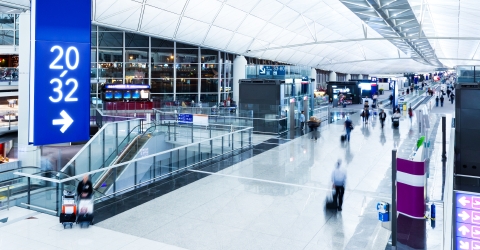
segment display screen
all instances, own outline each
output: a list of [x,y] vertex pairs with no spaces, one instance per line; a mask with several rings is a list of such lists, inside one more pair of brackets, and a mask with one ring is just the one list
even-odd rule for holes
[[122,92],[118,91],[115,91],[114,94],[114,98],[117,99],[121,99],[122,97]]
[[110,91],[109,91],[105,93],[105,99],[112,99],[113,97],[113,93]]
[[126,91],[125,93],[124,91],[123,98],[126,99],[130,99],[131,97],[131,92],[130,91]]
[[149,91],[146,91],[142,90],[141,93],[141,98],[144,99],[148,99],[149,97]]
[[139,91],[135,91],[134,93],[133,91],[132,98],[133,99],[139,99],[140,97],[140,92]]

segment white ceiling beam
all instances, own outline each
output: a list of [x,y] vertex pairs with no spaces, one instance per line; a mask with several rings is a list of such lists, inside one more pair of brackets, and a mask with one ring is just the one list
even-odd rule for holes
[[176,39],[177,34],[182,20],[184,16],[186,10],[188,6],[190,0],[186,0],[185,4],[183,8],[179,18],[178,21],[176,28],[174,32],[173,38]]
[[419,37],[421,38],[416,37],[412,37],[412,39],[405,37],[383,37],[379,38],[366,38],[346,39],[336,40],[320,41],[300,44],[296,44],[262,49],[249,51],[247,52],[257,52],[271,50],[275,50],[287,48],[301,47],[305,46],[323,44],[329,44],[342,43],[351,42],[374,41],[383,41],[400,40],[398,41],[405,40],[465,40],[480,41],[480,37]]

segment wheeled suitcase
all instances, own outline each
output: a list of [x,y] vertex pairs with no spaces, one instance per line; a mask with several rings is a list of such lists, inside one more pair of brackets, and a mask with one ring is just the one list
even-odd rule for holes
[[375,106],[377,105],[373,104],[370,106],[374,109],[377,107]]
[[326,201],[326,209],[329,210],[336,210],[337,208],[337,203],[334,199],[335,195],[335,191],[334,188],[329,196],[328,194],[325,203]]
[[93,198],[88,198],[86,199],[80,199],[79,203],[78,204],[78,211],[77,222],[82,228],[84,227],[88,227],[89,225],[93,225],[94,217],[93,210],[94,202]]
[[401,119],[397,118],[393,118],[392,121],[393,127],[395,128],[399,127],[399,120]]
[[341,142],[344,142],[346,139],[346,135],[341,135]]
[[76,213],[77,207],[75,202],[76,198],[75,193],[70,191],[64,190],[62,198],[62,211],[60,214],[59,218],[60,224],[61,222],[66,229],[67,225],[71,228],[73,228],[73,223],[77,222],[76,221]]

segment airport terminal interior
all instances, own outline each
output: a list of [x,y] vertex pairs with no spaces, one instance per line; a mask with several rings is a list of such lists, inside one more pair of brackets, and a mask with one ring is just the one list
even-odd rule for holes
[[480,250],[480,52],[480,3],[476,0],[22,0],[0,0],[0,249],[134,249],[185,250],[388,250],[405,249]]

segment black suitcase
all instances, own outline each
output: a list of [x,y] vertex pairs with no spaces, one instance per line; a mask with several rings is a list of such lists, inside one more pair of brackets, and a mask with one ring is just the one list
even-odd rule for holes
[[346,139],[346,135],[341,135],[341,142],[344,142]]
[[335,194],[335,190],[332,190],[331,198],[327,196],[325,203],[326,203],[326,209],[329,210],[329,209],[332,210],[336,210],[337,208],[337,204],[335,200],[334,201]]
[[375,103],[374,105],[373,103],[371,107],[375,109],[376,107]]

